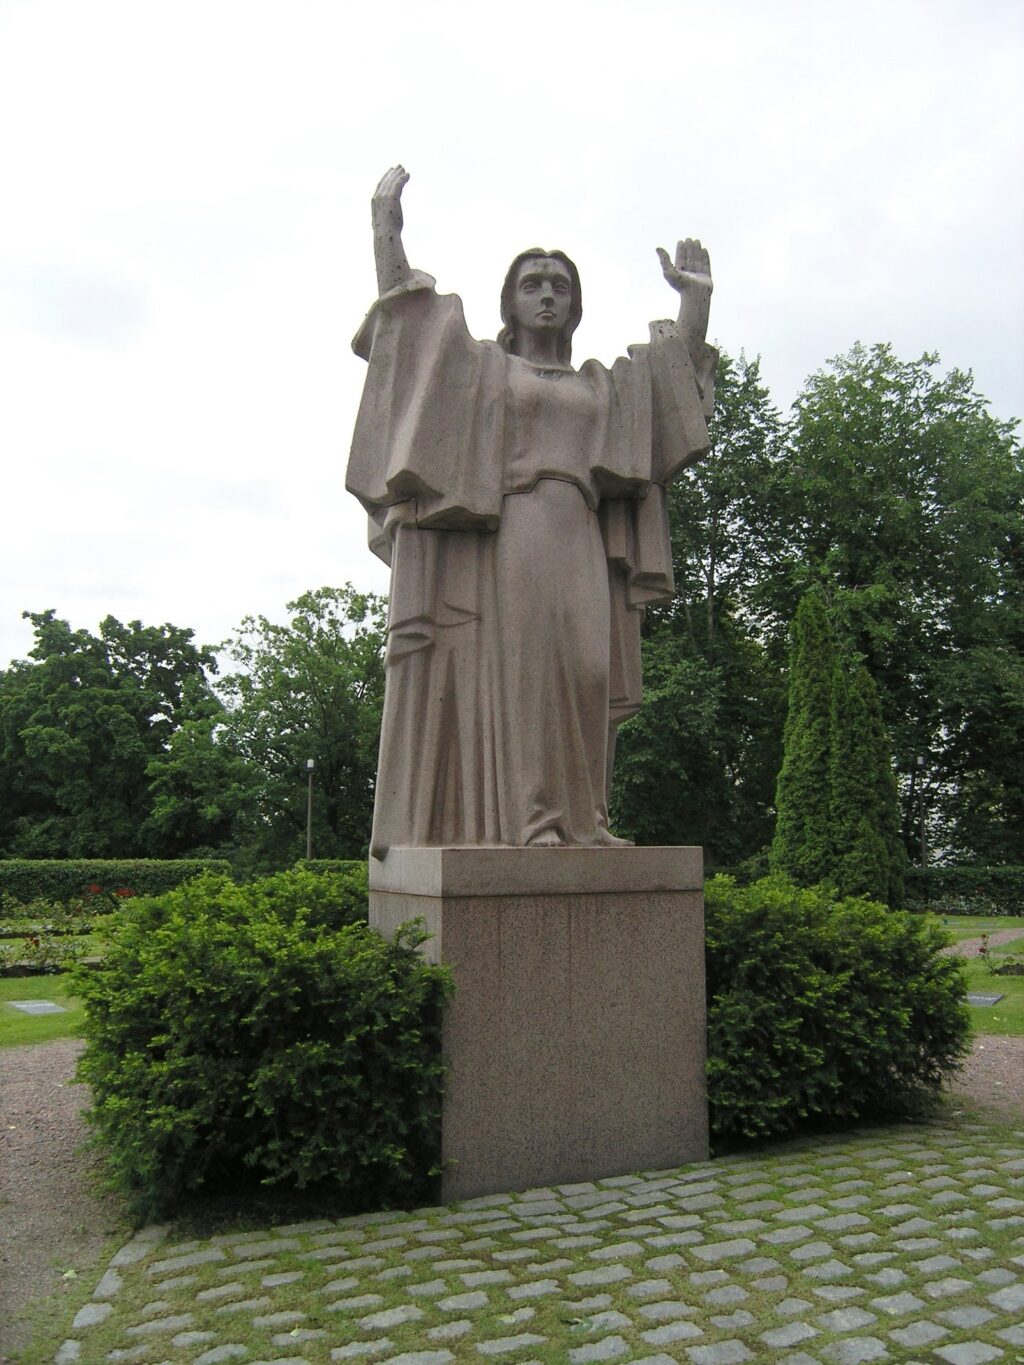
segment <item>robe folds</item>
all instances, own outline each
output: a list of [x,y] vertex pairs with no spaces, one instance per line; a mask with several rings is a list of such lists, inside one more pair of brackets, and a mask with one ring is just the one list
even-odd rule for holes
[[707,449],[716,352],[704,346],[696,368],[673,323],[653,323],[649,344],[634,347],[608,369],[590,360],[578,371],[541,369],[469,335],[458,296],[435,294],[431,277],[419,274],[375,303],[352,345],[369,364],[345,482],[368,512],[370,546],[391,568],[385,695],[371,853],[380,859],[393,846],[525,845],[536,842],[595,844],[612,842],[607,828],[608,756],[617,723],[636,712],[641,702],[640,621],[644,606],[671,598],[673,589],[665,486]]

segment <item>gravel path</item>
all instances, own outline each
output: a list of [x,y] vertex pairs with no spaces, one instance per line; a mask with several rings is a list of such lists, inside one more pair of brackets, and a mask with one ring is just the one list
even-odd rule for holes
[[[28,1304],[69,1286],[67,1270],[98,1276],[97,1266],[104,1245],[115,1232],[129,1233],[114,1199],[97,1195],[92,1185],[93,1159],[80,1149],[88,1129],[80,1116],[87,1099],[83,1088],[71,1084],[75,1060],[83,1044],[66,1040],[34,1046],[0,1049],[0,1365],[4,1364],[29,1338]],[[1024,1037],[979,1036],[951,1092],[1011,1119],[1024,1116]]]
[[986,941],[992,947],[1024,938],[1024,928],[1018,927],[995,931],[983,937],[965,940],[950,945],[941,951],[943,955],[956,955],[967,958],[974,958],[979,956]]
[[0,1049],[0,1363],[25,1344],[31,1331],[25,1308],[32,1300],[45,1298],[73,1283],[67,1272],[95,1274],[95,1264],[111,1234],[127,1229],[113,1200],[93,1192],[93,1158],[79,1150],[88,1130],[79,1113],[88,1100],[85,1088],[70,1084],[81,1041],[63,1040],[39,1045]]

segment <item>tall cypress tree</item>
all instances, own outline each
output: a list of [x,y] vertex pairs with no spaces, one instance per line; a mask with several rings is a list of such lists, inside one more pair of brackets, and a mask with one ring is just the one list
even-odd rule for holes
[[836,643],[828,609],[819,590],[814,589],[801,599],[792,628],[788,713],[784,737],[784,756],[777,789],[777,825],[770,856],[771,865],[803,886],[829,880],[842,895],[863,895],[895,906],[901,902],[905,856],[900,836],[896,782],[877,688],[867,668]]
[[905,854],[900,836],[897,791],[889,744],[877,688],[865,665],[837,658],[834,666],[831,715],[830,755],[832,868],[830,878],[842,895],[863,895],[895,906],[902,901]]
[[793,623],[791,637],[788,710],[784,733],[784,755],[776,792],[777,822],[769,859],[772,869],[786,873],[799,884],[812,885],[829,877],[832,863],[830,750],[831,746],[831,703],[834,650],[828,613],[821,592],[814,588],[801,599]]

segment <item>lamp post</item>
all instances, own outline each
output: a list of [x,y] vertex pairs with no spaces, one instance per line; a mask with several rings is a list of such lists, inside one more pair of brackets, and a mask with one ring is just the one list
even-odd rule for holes
[[925,757],[918,755],[916,761],[919,781],[920,795],[920,861],[922,868],[927,866],[928,855],[926,835],[926,795],[924,781]]
[[308,777],[307,806],[306,851],[306,860],[310,861],[312,857],[312,821],[313,799],[313,775],[316,761],[312,758],[307,758],[306,763]]

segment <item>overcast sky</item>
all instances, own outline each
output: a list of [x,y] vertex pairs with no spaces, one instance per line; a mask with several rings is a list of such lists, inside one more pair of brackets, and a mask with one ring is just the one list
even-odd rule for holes
[[349,342],[375,293],[368,201],[381,172],[400,160],[413,175],[404,195],[408,257],[462,297],[475,336],[496,335],[500,282],[511,256],[530,244],[567,249],[581,268],[585,310],[574,353],[610,362],[677,302],[662,279],[654,248],[691,234],[710,247],[715,282],[710,335],[733,354],[759,355],[775,403],[786,411],[807,374],[856,342],[890,341],[905,360],[937,349],[945,367],[969,368],[999,417],[1024,416],[1024,12],[1023,0],[700,0],[520,4],[315,0],[0,0],[0,453],[3,492],[0,667],[32,646],[21,611],[46,609],[93,631],[104,615],[193,628],[200,643],[222,641],[249,612],[284,620],[286,602],[309,588],[346,582],[385,592],[385,571],[366,549],[362,514],[342,483],[364,368]]

